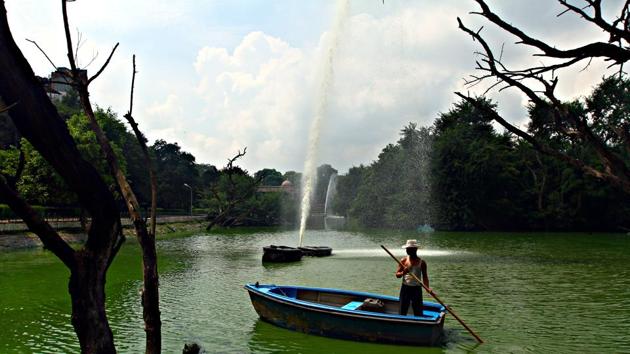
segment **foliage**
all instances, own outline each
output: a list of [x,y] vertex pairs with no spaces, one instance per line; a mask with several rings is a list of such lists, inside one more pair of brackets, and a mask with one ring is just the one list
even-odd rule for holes
[[15,175],[18,166],[19,156],[19,150],[14,146],[9,145],[6,149],[0,149],[0,174],[7,176],[11,176]]
[[54,102],[58,112],[61,117],[66,120],[75,115],[82,113],[82,110],[79,95],[77,91],[73,89],[70,89],[62,95],[60,100]]
[[[368,166],[352,167],[346,175],[338,176],[337,197],[333,207],[336,212],[350,217],[352,223],[362,227],[382,227],[413,228],[426,222],[440,229],[459,230],[560,230],[583,231],[620,231],[630,229],[630,207],[626,196],[605,182],[577,170],[569,163],[549,156],[532,149],[528,142],[514,139],[494,129],[491,113],[497,108],[491,101],[480,99],[473,103],[467,99],[454,105],[452,109],[439,115],[431,129],[417,129],[414,124],[405,127],[398,142],[385,147],[376,161]],[[617,151],[629,163],[628,151],[623,151],[623,132],[612,128],[627,124],[630,99],[630,80],[606,77],[585,100],[564,103],[563,107],[571,114],[588,120],[600,136],[606,136],[606,144]],[[559,134],[558,130],[567,130],[572,127],[554,118],[551,105],[544,103],[529,107],[528,133],[549,146],[585,163],[598,166],[598,157],[592,146],[586,145],[566,134]],[[431,142],[431,148],[410,153],[420,142]],[[427,182],[430,186],[430,193],[420,193]],[[422,165],[422,161],[430,161],[430,169]],[[430,156],[423,155],[421,151],[430,151]]]
[[[113,184],[114,180],[109,171],[109,168],[94,133],[90,127],[89,121],[86,115],[82,113],[71,116],[67,123],[70,133],[74,139],[77,146],[83,157],[94,165],[108,184]],[[117,118],[115,113],[109,109],[105,110],[97,108],[95,115],[96,119],[109,141],[120,163],[122,171],[126,173],[126,160],[123,154],[123,148],[127,140],[135,141],[135,138],[126,129],[123,123]]]
[[199,172],[195,163],[195,158],[192,154],[182,151],[180,146],[176,143],[169,143],[160,139],[155,142],[150,148],[155,158],[156,169],[158,184],[158,197],[157,202],[160,207],[169,208],[177,208],[186,209],[190,207],[190,202],[189,191],[183,184],[189,185],[194,191],[198,191],[198,182]]
[[269,186],[280,186],[284,180],[282,173],[274,169],[265,168],[255,173],[254,176],[255,179],[260,179],[262,185]]
[[[603,79],[602,83],[596,87],[592,94],[585,101],[586,111],[594,133],[601,137],[605,144],[612,147],[617,151],[623,153],[624,134],[629,134],[630,126],[630,80],[626,77],[621,78],[615,75]],[[628,159],[629,150],[625,150],[624,158]]]
[[217,181],[210,186],[207,203],[208,207],[208,217],[211,221],[209,228],[216,226],[226,227],[241,226],[260,226],[277,225],[282,222],[282,206],[286,196],[282,192],[262,193],[257,191],[259,184],[266,177],[281,174],[274,170],[267,169],[260,171],[252,177],[244,170],[231,164],[220,171],[220,175]]
[[[462,230],[479,229],[506,229],[512,226],[518,210],[511,207],[511,201],[518,198],[519,188],[517,182],[519,171],[515,164],[519,160],[512,152],[513,144],[509,137],[496,133],[490,123],[490,119],[468,102],[461,102],[448,112],[439,116],[435,123],[435,142],[432,157],[432,187],[437,209],[435,225],[441,228]],[[490,102],[484,101],[485,105],[492,106]]]
[[45,205],[66,205],[75,203],[76,199],[69,189],[64,181],[39,153],[34,148],[26,139],[22,139],[21,146],[25,156],[25,164],[21,179],[17,183],[18,192],[28,201],[32,204]]
[[340,175],[337,180],[337,194],[332,203],[332,209],[334,214],[340,215],[348,217],[353,200],[357,197],[359,188],[362,184],[368,170],[368,168],[362,165],[359,166],[351,167],[346,175]]
[[[45,205],[68,205],[76,203],[76,199],[65,183],[43,158],[26,140],[23,138],[20,145],[25,155],[25,165],[22,177],[18,183],[18,192],[31,203]],[[97,121],[104,131],[109,140],[112,147],[120,162],[121,169],[128,172],[128,162],[133,161],[133,174],[127,173],[131,180],[143,181],[148,179],[142,169],[143,176],[138,176],[143,164],[140,150],[134,136],[129,132],[111,109],[105,110],[98,108],[95,113]],[[83,113],[71,115],[66,122],[69,130],[82,156],[96,168],[107,183],[113,185],[114,181],[94,134],[90,128],[87,117]]]
[[354,219],[361,225],[370,227],[413,228],[425,223],[429,223],[431,218],[429,178],[428,173],[429,152],[432,144],[432,138],[429,130],[425,128],[418,129],[416,124],[411,123],[401,131],[401,137],[396,145],[391,144],[385,147],[376,161],[367,167],[353,167],[346,176],[340,176],[337,187],[337,197],[333,208],[335,212],[345,214]]

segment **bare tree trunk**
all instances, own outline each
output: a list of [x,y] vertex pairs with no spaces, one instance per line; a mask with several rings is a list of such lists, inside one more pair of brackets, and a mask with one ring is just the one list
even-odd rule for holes
[[[143,318],[145,323],[146,343],[145,353],[161,353],[161,326],[159,306],[159,288],[157,262],[157,255],[155,245],[155,235],[148,232],[146,223],[140,213],[140,207],[136,197],[120,167],[118,160],[105,134],[97,122],[90,100],[88,86],[94,80],[103,72],[119,44],[116,44],[102,67],[89,79],[80,75],[75,60],[76,54],[73,48],[66,5],[67,0],[61,0],[64,27],[65,31],[68,58],[71,69],[73,82],[79,93],[81,104],[106,160],[111,174],[116,180],[127,207],[142,249],[143,265],[143,285],[142,294]],[[130,122],[146,157],[148,168],[153,174],[146,146],[132,117],[130,112],[125,116]],[[152,197],[155,197],[155,179],[152,177]],[[132,84],[131,101],[133,103],[133,82]],[[134,77],[131,81],[135,80],[135,57],[134,60]],[[154,200],[151,205],[156,205]],[[152,223],[156,222],[153,218]]]
[[[132,80],[130,94],[130,107],[128,112],[124,116],[132,128],[143,153],[147,170],[148,168],[151,188],[151,209],[150,220],[151,218],[150,230],[147,229],[146,220],[141,218],[137,208],[137,201],[135,211],[133,217],[135,230],[142,250],[143,260],[143,271],[144,287],[142,291],[143,318],[145,323],[146,343],[145,353],[159,353],[161,350],[161,324],[159,306],[159,283],[157,259],[157,255],[155,243],[156,214],[157,202],[157,179],[153,162],[152,162],[146,142],[146,139],[139,129],[138,125],[132,115],[133,109],[133,103],[136,68],[135,59],[135,55],[133,55],[133,63]],[[136,199],[127,202],[131,205]]]
[[147,231],[146,225],[142,219],[138,219],[133,223],[142,223],[142,225],[136,225],[136,232],[142,250],[143,264],[143,276],[144,284],[141,295],[143,310],[143,318],[145,323],[146,343],[145,353],[160,353],[161,349],[161,324],[159,306],[159,280],[157,268],[157,255],[154,236],[151,236]]
[[93,255],[89,255],[85,254],[77,254],[77,267],[72,269],[69,284],[69,291],[72,302],[72,323],[79,340],[82,353],[115,353],[113,335],[108,323],[105,311],[105,283],[106,265],[98,264],[95,260]]

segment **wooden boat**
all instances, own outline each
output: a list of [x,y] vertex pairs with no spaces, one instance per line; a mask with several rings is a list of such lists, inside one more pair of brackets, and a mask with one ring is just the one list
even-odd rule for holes
[[332,249],[331,247],[323,246],[304,246],[302,247],[298,247],[303,253],[306,256],[319,257],[323,257],[330,256],[332,253]]
[[286,328],[306,333],[351,340],[398,344],[431,346],[439,344],[443,333],[443,326],[446,313],[445,308],[439,304],[425,301],[422,316],[409,315],[403,316],[398,314],[399,306],[399,299],[395,297],[346,290],[292,286],[261,285],[257,283],[245,285],[254,307],[262,320]]
[[303,252],[297,248],[285,246],[279,246],[272,245],[263,247],[263,253],[262,262],[293,262],[300,261],[303,255]]

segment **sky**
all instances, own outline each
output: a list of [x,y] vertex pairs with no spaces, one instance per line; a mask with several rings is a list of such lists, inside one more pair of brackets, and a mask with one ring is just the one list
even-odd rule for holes
[[[458,15],[470,29],[485,26],[482,33],[498,52],[502,46],[504,61],[514,68],[542,61],[532,51],[514,44],[514,39],[480,17],[469,13],[479,9],[473,0],[350,0],[349,14],[343,19],[332,64],[332,83],[324,93],[321,89],[321,74],[331,38],[330,31],[339,7],[336,1],[294,0],[79,0],[67,4],[75,43],[79,32],[82,39],[78,57],[80,66],[87,65],[88,73],[94,73],[102,65],[115,43],[121,43],[106,71],[90,86],[92,102],[101,107],[110,107],[121,116],[128,110],[133,54],[137,56],[137,72],[133,114],[149,140],[161,139],[178,144],[196,157],[197,162],[222,166],[240,150],[247,147],[247,154],[239,163],[252,173],[263,168],[274,168],[280,171],[303,171],[310,126],[319,102],[325,94],[328,102],[317,156],[318,164],[329,163],[342,173],[352,166],[370,164],[387,144],[396,142],[403,127],[410,122],[429,127],[441,112],[447,112],[457,100],[454,91],[482,94],[484,87],[466,87],[463,79],[474,73],[478,44],[456,27]],[[15,40],[37,75],[47,76],[54,68],[27,39],[34,40],[43,48],[56,66],[67,66],[60,0],[5,0],[10,27]],[[556,17],[562,10],[558,3],[550,0],[489,1],[493,10],[531,35],[565,49],[608,37],[572,14]],[[595,61],[584,71],[582,66],[559,73],[558,97],[572,99],[586,96],[605,74],[613,73],[604,63]],[[526,98],[514,89],[489,94],[497,103],[501,114],[516,125],[526,124]],[[621,7],[620,1],[606,2],[605,14],[611,14]]]

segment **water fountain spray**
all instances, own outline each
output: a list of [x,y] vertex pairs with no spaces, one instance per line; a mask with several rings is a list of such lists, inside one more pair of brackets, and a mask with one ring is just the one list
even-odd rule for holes
[[302,180],[301,216],[300,220],[299,239],[299,246],[303,246],[303,238],[306,227],[307,220],[310,213],[311,199],[313,194],[317,176],[316,171],[317,155],[319,143],[321,125],[327,109],[328,103],[328,94],[333,82],[333,68],[334,60],[339,44],[340,34],[344,23],[348,15],[349,9],[349,0],[338,0],[335,20],[330,34],[330,38],[323,51],[323,57],[320,64],[321,72],[321,81],[318,94],[318,100],[315,113],[309,133],[309,142]]

